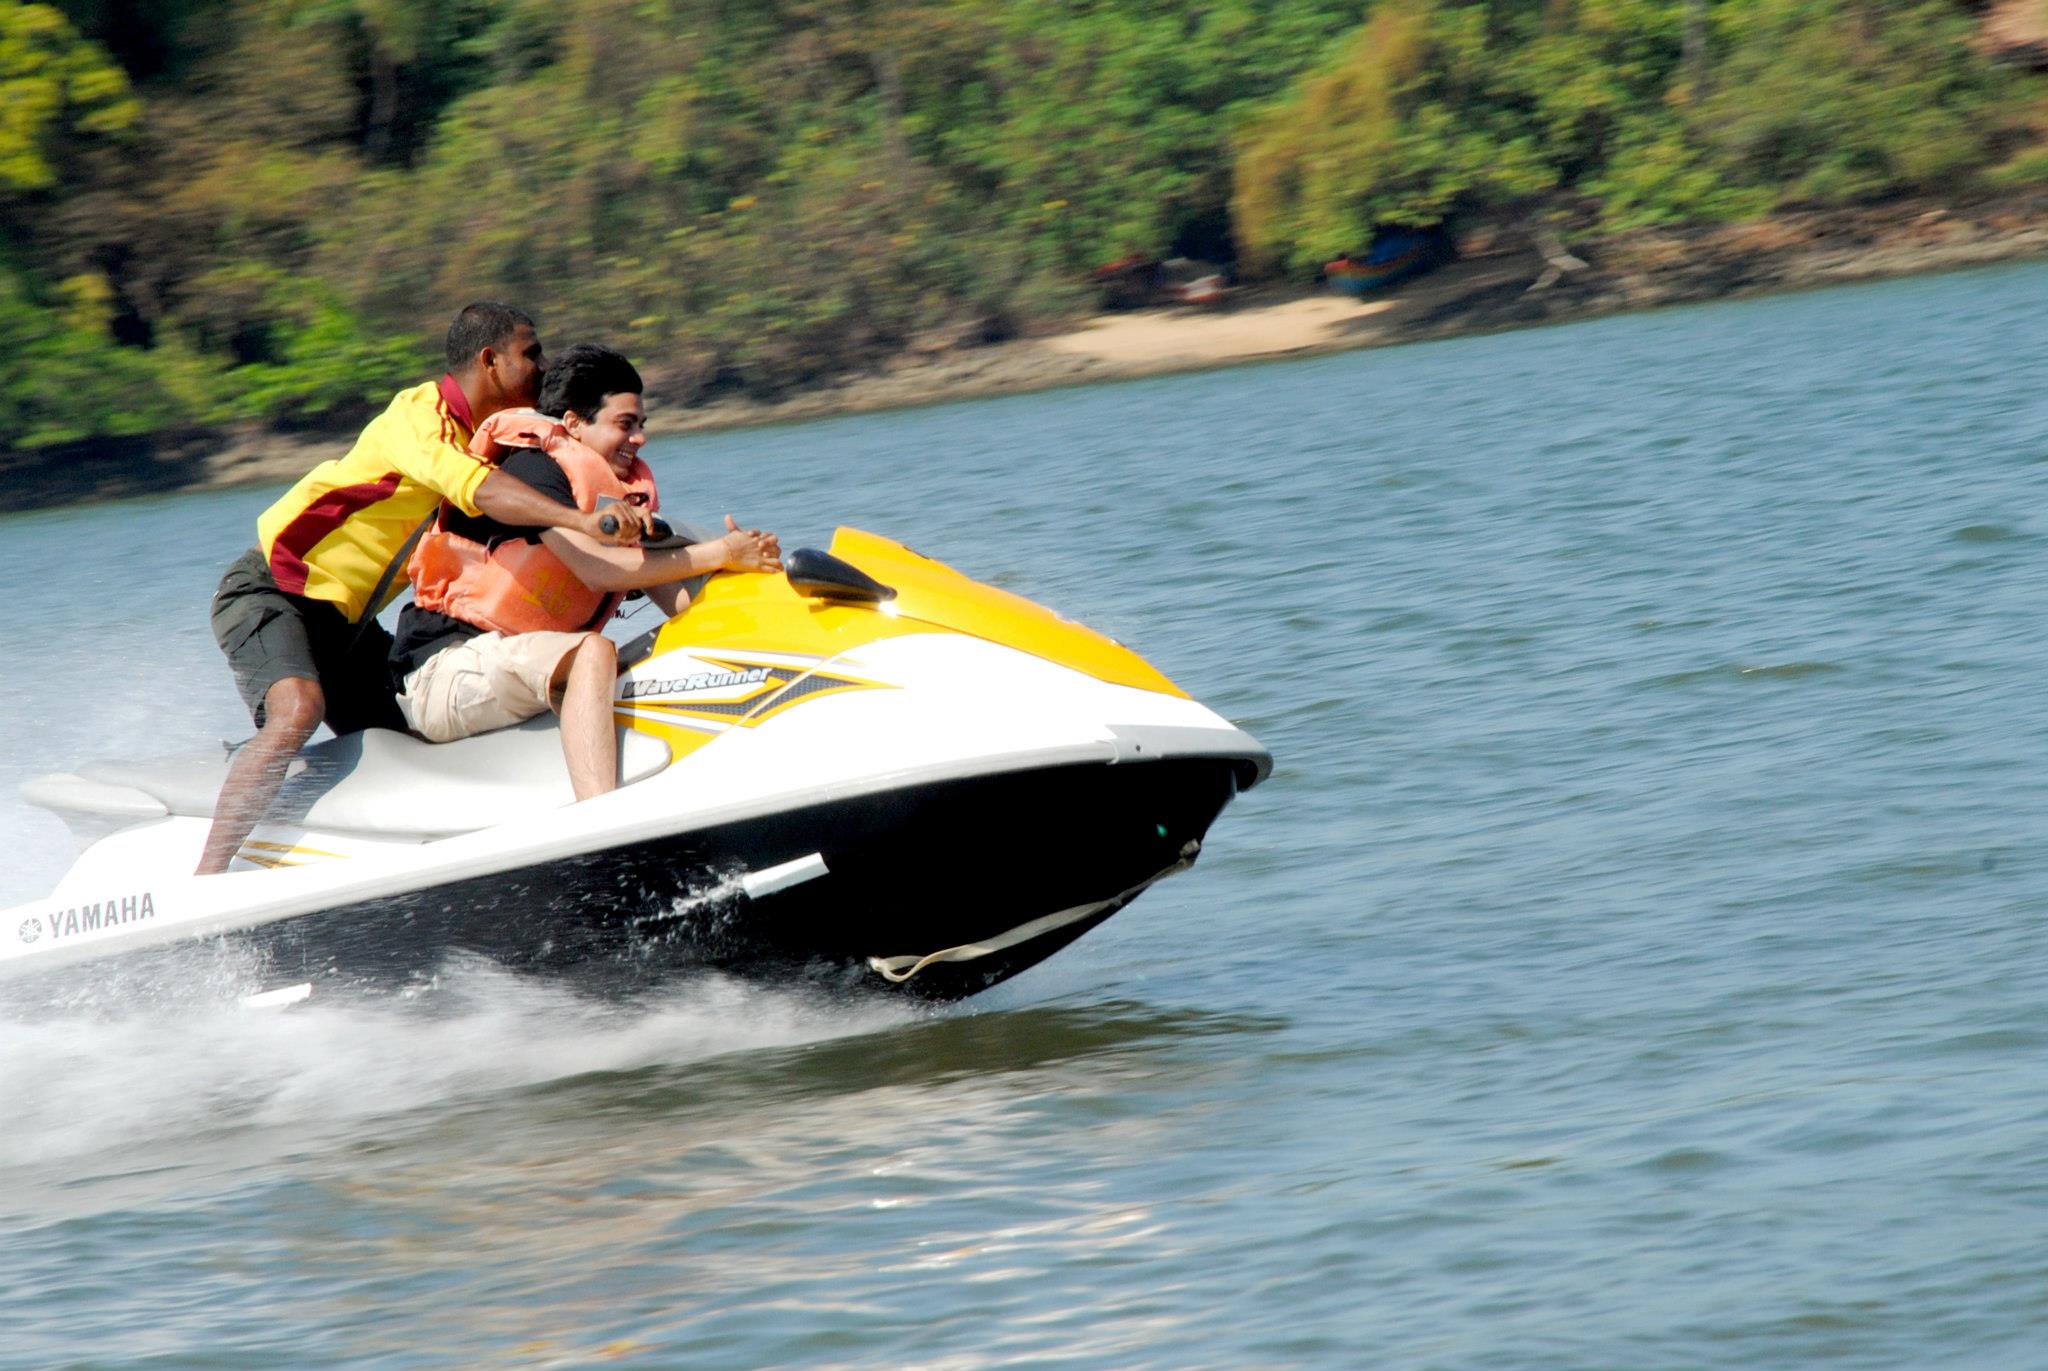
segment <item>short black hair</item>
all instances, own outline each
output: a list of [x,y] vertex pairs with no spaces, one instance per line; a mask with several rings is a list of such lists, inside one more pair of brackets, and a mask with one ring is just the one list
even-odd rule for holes
[[450,373],[460,375],[474,365],[477,356],[484,348],[499,348],[508,343],[521,325],[534,328],[534,322],[530,316],[513,306],[495,301],[478,301],[465,306],[453,319],[446,334],[445,349],[447,367]]
[[605,345],[584,343],[571,346],[552,360],[544,373],[537,406],[542,413],[558,419],[571,411],[586,419],[594,416],[610,395],[621,393],[641,394],[645,390],[639,373],[624,355]]

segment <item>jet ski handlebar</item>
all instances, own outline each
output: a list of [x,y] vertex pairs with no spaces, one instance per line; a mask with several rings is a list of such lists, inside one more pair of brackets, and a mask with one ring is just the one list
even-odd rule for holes
[[[815,548],[797,548],[784,559],[785,574],[791,585],[802,595],[830,601],[877,604],[896,598],[896,589],[878,581],[848,562]],[[678,531],[658,515],[649,515],[649,535],[640,542],[642,548],[653,550],[684,546],[692,540],[689,531]],[[600,518],[600,527],[608,536],[618,532],[618,517],[608,514]]]
[[[655,547],[677,544],[678,536],[672,526],[657,514],[650,514],[648,536],[642,540],[641,547]],[[606,514],[599,520],[599,527],[606,536],[613,536],[619,531],[619,521],[616,515]]]

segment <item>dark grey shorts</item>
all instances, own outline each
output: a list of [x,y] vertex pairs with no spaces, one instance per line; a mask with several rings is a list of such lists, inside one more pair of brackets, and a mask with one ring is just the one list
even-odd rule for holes
[[211,616],[213,634],[230,662],[239,692],[259,729],[265,720],[264,701],[271,687],[284,679],[302,679],[320,684],[326,701],[326,723],[338,734],[374,727],[405,729],[394,702],[387,662],[392,642],[389,633],[373,620],[360,632],[333,603],[285,593],[274,582],[260,550],[252,549],[229,568],[213,598]]

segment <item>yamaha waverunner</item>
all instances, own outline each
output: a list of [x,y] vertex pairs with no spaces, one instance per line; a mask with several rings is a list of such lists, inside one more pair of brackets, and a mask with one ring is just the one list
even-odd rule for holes
[[611,990],[651,985],[692,966],[883,987],[943,1000],[974,994],[1041,961],[1196,859],[1211,823],[1233,796],[1269,775],[1270,754],[1119,643],[874,534],[840,528],[827,551],[797,549],[780,574],[718,573],[685,611],[622,649],[615,708],[622,785],[610,794],[574,803],[554,717],[442,745],[378,729],[311,744],[225,875],[193,877],[229,756],[96,764],[26,783],[24,797],[60,815],[88,845],[50,895],[0,914],[0,985],[48,970],[225,946],[250,953],[256,990],[295,999],[324,987],[417,984],[453,952]]

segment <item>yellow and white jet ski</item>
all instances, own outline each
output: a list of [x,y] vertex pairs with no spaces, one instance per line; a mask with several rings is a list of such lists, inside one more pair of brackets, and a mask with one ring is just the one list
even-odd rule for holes
[[1119,643],[878,536],[842,527],[827,552],[796,550],[781,574],[715,575],[688,610],[624,649],[616,702],[622,786],[608,795],[574,804],[553,718],[440,746],[379,729],[311,745],[227,875],[193,878],[227,758],[91,766],[27,783],[24,795],[61,815],[89,844],[49,897],[0,913],[0,984],[46,969],[221,940],[254,949],[263,986],[291,998],[314,986],[417,979],[452,951],[472,951],[507,967],[631,988],[695,965],[902,989],[942,999],[972,994],[1037,963],[1195,859],[1210,825],[1231,797],[1269,774],[1270,754]]

